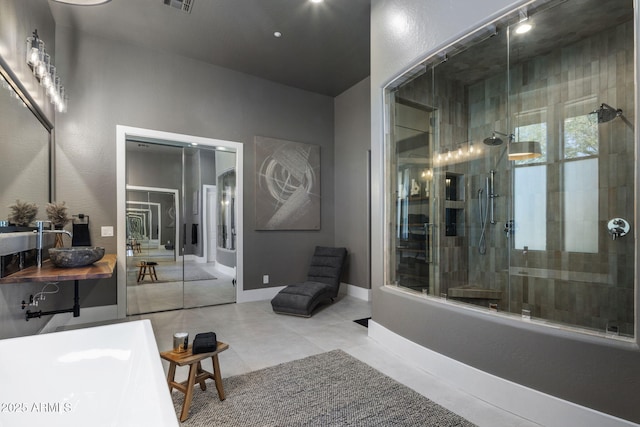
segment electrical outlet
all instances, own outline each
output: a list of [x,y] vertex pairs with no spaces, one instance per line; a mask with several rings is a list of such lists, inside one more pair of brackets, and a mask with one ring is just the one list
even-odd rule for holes
[[263,275],[263,283],[264,285],[269,284],[269,275]]
[[114,230],[113,226],[102,226],[101,229],[101,237],[113,237],[114,235]]

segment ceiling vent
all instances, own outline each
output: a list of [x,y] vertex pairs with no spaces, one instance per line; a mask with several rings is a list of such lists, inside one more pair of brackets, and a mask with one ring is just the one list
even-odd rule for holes
[[187,13],[191,13],[193,6],[193,4],[194,0],[163,0],[165,5],[175,8]]

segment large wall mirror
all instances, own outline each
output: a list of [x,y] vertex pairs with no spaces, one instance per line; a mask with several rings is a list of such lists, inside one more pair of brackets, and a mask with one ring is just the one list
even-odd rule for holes
[[[39,218],[43,214],[47,203],[51,201],[53,196],[51,173],[52,169],[51,160],[52,150],[51,133],[54,128],[0,57],[0,149],[3,153],[0,157],[0,220],[7,220],[9,213],[9,206],[20,200],[24,202],[35,203],[39,209]],[[12,227],[0,227],[4,231],[12,231]]]
[[[236,181],[237,153],[226,145],[207,143],[214,140],[203,139],[192,142],[188,136],[173,134],[158,134],[166,137],[136,135],[125,141],[126,194],[123,203],[126,232],[126,304],[129,315],[210,305],[225,304],[236,301],[236,276],[237,254],[236,229],[237,201],[235,195],[238,187]],[[153,277],[145,274],[145,265],[153,267]],[[224,247],[217,239],[224,234]]]

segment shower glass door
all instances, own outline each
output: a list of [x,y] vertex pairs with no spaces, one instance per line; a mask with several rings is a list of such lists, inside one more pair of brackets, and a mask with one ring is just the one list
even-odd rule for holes
[[433,268],[433,222],[435,213],[433,198],[433,177],[431,159],[433,139],[433,129],[430,124],[435,114],[434,110],[425,105],[398,97],[394,98],[393,111],[393,131],[396,165],[393,177],[393,187],[396,191],[394,204],[392,210],[394,220],[392,254],[394,260],[393,283],[420,292],[427,293],[434,290]]
[[[523,9],[515,10],[436,54],[387,87],[389,146],[387,152],[387,284],[420,295],[505,313],[528,320],[559,324],[596,334],[634,337],[635,215],[636,138],[632,122],[635,112],[633,1],[621,0],[613,9],[597,0],[544,1],[530,2],[526,9],[535,24],[528,32],[519,32]],[[576,6],[584,20],[576,19]]]

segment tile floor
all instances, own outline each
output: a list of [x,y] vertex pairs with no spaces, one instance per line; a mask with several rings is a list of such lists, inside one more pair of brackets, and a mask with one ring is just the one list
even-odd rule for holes
[[[335,349],[341,349],[418,392],[480,426],[519,426],[523,427],[537,425],[486,403],[459,390],[455,386],[432,376],[402,360],[368,337],[366,328],[352,321],[370,316],[370,304],[350,296],[343,296],[332,305],[324,307],[311,318],[278,315],[272,312],[269,301],[234,304],[132,316],[128,320],[151,319],[159,350],[171,349],[173,332],[187,331],[192,339],[197,332],[215,331],[219,340],[230,344],[230,349],[219,355],[223,378],[244,373]],[[187,368],[180,368],[176,378],[186,379]],[[205,369],[211,369],[210,360],[205,363]],[[163,361],[166,373],[168,364]]]

